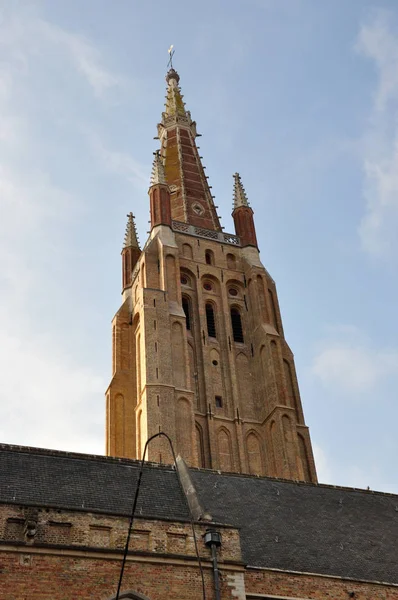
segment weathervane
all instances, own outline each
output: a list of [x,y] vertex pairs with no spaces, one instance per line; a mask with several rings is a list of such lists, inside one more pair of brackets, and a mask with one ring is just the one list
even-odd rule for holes
[[173,69],[173,67],[172,60],[175,52],[173,48],[174,48],[173,44],[169,47],[168,52],[168,53],[170,57],[167,66],[171,68],[169,69]]

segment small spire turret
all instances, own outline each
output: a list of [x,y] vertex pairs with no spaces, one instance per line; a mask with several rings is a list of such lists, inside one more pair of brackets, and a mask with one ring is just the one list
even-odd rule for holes
[[124,248],[133,247],[140,249],[138,237],[133,213],[131,211],[127,216],[128,218],[125,235],[124,242]]
[[236,235],[239,236],[242,247],[251,246],[258,248],[254,223],[253,212],[249,204],[248,199],[239,174],[235,172],[234,177],[234,194],[233,192],[234,203],[232,215],[234,220]]
[[131,212],[126,216],[128,218],[122,252],[122,282],[123,290],[131,285],[132,281],[132,272],[140,256],[141,252],[133,213]]
[[166,181],[164,167],[162,159],[158,150],[153,154],[155,154],[153,163],[150,184],[150,188],[154,185],[159,184],[166,185]]
[[248,200],[245,190],[238,172],[233,175],[234,179],[234,193],[233,197],[234,203],[234,209],[235,209],[241,206],[250,206]]
[[160,152],[157,150],[154,154],[154,158],[149,190],[151,219],[151,229],[158,225],[166,225],[170,227],[172,222],[171,211],[171,203],[170,190],[166,180],[165,172],[162,158]]

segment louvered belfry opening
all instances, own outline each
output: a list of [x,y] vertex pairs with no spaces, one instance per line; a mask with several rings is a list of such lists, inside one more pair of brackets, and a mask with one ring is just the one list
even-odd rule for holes
[[182,306],[185,314],[186,320],[186,328],[187,330],[191,330],[191,316],[190,303],[189,299],[185,296],[183,296],[182,299]]
[[207,324],[208,336],[211,337],[216,338],[216,330],[215,317],[213,305],[210,303],[206,303],[206,316]]
[[239,310],[236,308],[231,308],[230,315],[231,313],[231,321],[234,341],[240,343],[244,343],[244,339],[243,332],[241,316]]

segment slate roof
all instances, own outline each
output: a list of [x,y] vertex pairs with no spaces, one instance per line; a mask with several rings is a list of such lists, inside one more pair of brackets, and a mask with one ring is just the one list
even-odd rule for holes
[[[202,506],[218,522],[232,525],[240,529],[243,560],[248,566],[305,572],[398,584],[398,495],[330,486],[292,482],[270,478],[221,473],[200,469],[190,469],[190,473]],[[135,461],[11,446],[0,445],[0,502],[104,512],[114,514],[129,514],[140,463]],[[143,476],[138,511],[143,516],[186,520],[189,514],[173,468],[147,463]]]
[[205,509],[217,520],[226,520],[240,529],[242,551],[245,564],[252,566],[325,574],[371,581],[380,581],[398,584],[398,496],[354,489],[285,481],[270,478],[254,477],[192,470],[191,475]]
[[[130,515],[138,477],[140,463],[135,461],[23,447],[0,445],[0,502],[22,505],[29,505],[125,515]],[[175,470],[169,466],[165,466],[149,463],[143,474],[136,514],[164,519],[189,519],[189,514],[186,503],[179,486]]]

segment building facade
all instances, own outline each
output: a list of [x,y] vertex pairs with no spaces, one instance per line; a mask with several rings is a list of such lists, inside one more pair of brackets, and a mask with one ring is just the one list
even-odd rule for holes
[[[174,467],[145,462],[132,535],[119,600],[333,600],[398,600],[398,576],[396,554],[398,535],[398,496],[369,491],[190,468],[184,489],[180,488]],[[0,600],[115,600],[132,502],[140,468],[138,461],[12,446],[0,445]],[[205,596],[186,500],[188,489],[190,498],[195,497],[195,535],[202,568]],[[209,530],[217,532],[222,540],[216,554],[216,566],[204,536]],[[215,566],[219,577],[219,595],[215,585]]]
[[[123,278],[123,302],[113,321],[113,376],[106,394],[107,410],[106,453],[111,456],[141,458],[146,439],[163,430],[171,437],[177,451],[189,465],[231,472],[273,476],[317,482],[309,431],[305,423],[292,353],[285,339],[275,283],[260,261],[253,214],[239,174],[234,175],[233,203],[234,235],[223,232],[195,140],[198,135],[196,125],[183,103],[178,74],[172,68],[167,75],[166,109],[158,126],[159,151],[155,154],[149,196],[151,231],[143,250],[139,248],[133,216],[129,215],[122,256]],[[157,462],[171,462],[170,450],[163,440],[155,440],[148,449],[148,459]]]

